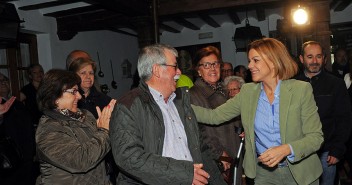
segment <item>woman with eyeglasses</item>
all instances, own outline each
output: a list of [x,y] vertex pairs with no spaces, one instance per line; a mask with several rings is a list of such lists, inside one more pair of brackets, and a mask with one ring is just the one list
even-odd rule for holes
[[47,72],[44,76],[43,80],[38,89],[37,99],[39,108],[44,114],[39,123],[36,133],[37,154],[40,164],[41,175],[37,178],[37,184],[49,185],[62,184],[109,185],[110,182],[106,175],[104,160],[105,155],[110,151],[109,128],[110,117],[116,101],[112,100],[102,111],[97,106],[98,120],[88,111],[84,109],[79,109],[77,105],[79,100],[82,98],[77,84],[81,84],[81,78],[75,73],[63,70],[54,69]]
[[243,165],[244,171],[247,177],[254,178],[255,184],[264,185],[264,184],[283,185],[306,185],[319,185],[319,177],[322,173],[322,166],[319,158],[316,152],[321,146],[324,140],[322,131],[322,127],[315,102],[311,85],[306,82],[290,79],[298,72],[298,67],[295,61],[291,57],[284,44],[277,40],[272,38],[262,38],[249,44],[247,51],[249,63],[248,66],[252,75],[252,80],[256,83],[248,83],[243,85],[240,92],[233,98],[229,99],[226,103],[213,110],[205,109],[198,106],[193,106],[198,121],[203,123],[214,124],[220,124],[241,114],[242,123],[245,134],[245,153]]
[[[190,89],[191,97],[191,103],[202,107],[214,109],[226,102],[227,98],[226,90],[222,88],[222,83],[220,82],[221,68],[222,62],[219,50],[216,47],[208,46],[197,51],[193,62],[199,77],[194,81],[194,86]],[[238,153],[234,146],[239,146],[240,140],[239,136],[235,131],[235,121],[229,121],[217,126],[212,126],[201,124],[199,125],[199,129],[204,142],[210,147],[213,159],[218,162],[219,168],[228,184],[232,184],[232,170],[234,165],[231,163]],[[239,177],[236,181],[238,185],[240,184],[240,175],[237,176]]]

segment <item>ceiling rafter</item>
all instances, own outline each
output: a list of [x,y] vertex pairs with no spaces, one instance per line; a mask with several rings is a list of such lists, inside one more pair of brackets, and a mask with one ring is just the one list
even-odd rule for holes
[[175,33],[180,33],[181,31],[172,27],[165,24],[161,24],[159,25],[160,29],[170,32]]
[[192,23],[183,18],[179,17],[175,17],[177,18],[174,18],[174,21],[178,24],[187,28],[194,30],[200,30],[200,28]]
[[216,28],[220,27],[220,24],[219,24],[211,17],[207,14],[203,13],[199,13],[200,18],[209,25],[215,28]]
[[264,21],[266,19],[265,10],[264,8],[256,8],[256,13],[258,22],[259,21]]
[[334,9],[335,12],[342,11],[346,9],[346,7],[352,3],[350,0],[342,0],[342,2],[341,0],[339,4],[337,4],[337,5]]
[[241,21],[239,17],[238,16],[236,11],[232,9],[229,9],[227,12],[227,13],[232,21],[233,23],[237,25],[237,24],[241,24]]
[[24,11],[31,10],[35,10],[40,9],[53,7],[62,5],[73,4],[73,3],[82,2],[82,0],[61,0],[59,1],[53,1],[41,3],[35,4],[19,7],[20,10],[26,10]]
[[108,12],[112,12],[110,11],[105,11],[107,10],[100,8],[102,7],[91,5],[93,6],[88,6],[76,8],[74,8],[66,10],[58,11],[50,13],[43,14],[45,15],[43,16],[56,17],[54,18],[64,17],[73,16],[90,13],[94,13],[103,11]]

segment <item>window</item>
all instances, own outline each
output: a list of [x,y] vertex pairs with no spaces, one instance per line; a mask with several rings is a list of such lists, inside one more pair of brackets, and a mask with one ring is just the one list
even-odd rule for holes
[[26,74],[27,69],[30,64],[34,64],[38,63],[37,40],[36,35],[24,33],[19,33],[18,39],[19,43],[16,48],[0,49],[0,72],[9,77],[11,84],[11,91],[13,95],[19,98],[19,93],[21,88],[28,83],[29,83]]

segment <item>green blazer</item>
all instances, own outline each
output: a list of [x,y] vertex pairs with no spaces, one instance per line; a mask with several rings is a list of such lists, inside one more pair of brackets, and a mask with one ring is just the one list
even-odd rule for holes
[[[279,116],[281,140],[282,144],[290,144],[295,156],[293,161],[287,160],[292,174],[297,183],[301,185],[309,184],[318,179],[322,172],[322,166],[316,152],[321,146],[323,139],[322,127],[313,95],[311,85],[305,82],[294,80],[282,80],[280,88],[280,114]],[[254,123],[256,111],[261,90],[261,83],[251,83],[242,85],[241,92],[224,104],[213,110],[207,109],[197,106],[192,105],[198,121],[207,124],[219,124],[229,120],[241,114],[242,123],[245,133],[245,149],[246,149],[243,166],[246,175],[251,178],[256,178],[257,157],[255,143]]]

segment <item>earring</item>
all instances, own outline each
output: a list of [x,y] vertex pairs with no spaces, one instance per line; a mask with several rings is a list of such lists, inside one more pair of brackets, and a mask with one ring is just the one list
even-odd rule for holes
[[54,103],[58,105],[60,103],[57,101]]

